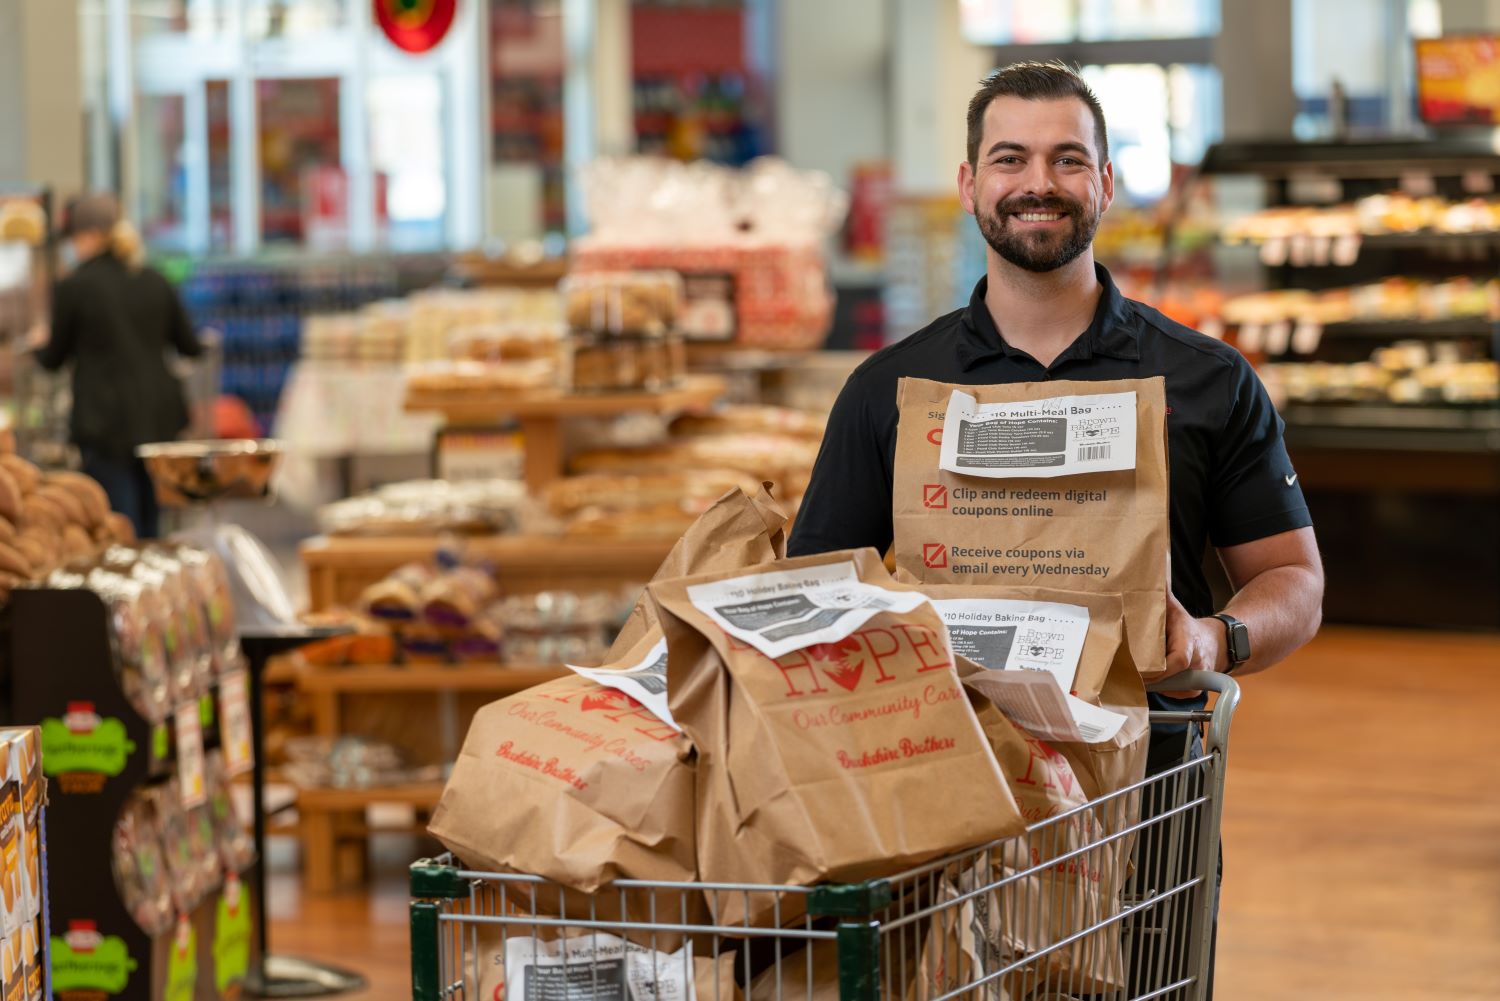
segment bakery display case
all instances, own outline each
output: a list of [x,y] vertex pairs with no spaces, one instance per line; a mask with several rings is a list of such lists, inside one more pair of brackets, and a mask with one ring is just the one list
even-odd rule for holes
[[1220,283],[1231,290],[1221,307],[1224,335],[1255,361],[1285,420],[1287,446],[1314,518],[1330,572],[1324,612],[1330,621],[1480,628],[1500,627],[1500,313],[1500,161],[1489,134],[1454,133],[1428,140],[1319,143],[1222,143],[1209,149],[1200,172],[1214,184],[1222,218],[1218,244],[1211,252]]

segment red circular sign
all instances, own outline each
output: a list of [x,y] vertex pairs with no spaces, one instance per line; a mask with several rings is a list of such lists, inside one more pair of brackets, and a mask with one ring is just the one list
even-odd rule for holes
[[423,53],[435,48],[444,38],[455,20],[457,0],[374,0],[374,11],[377,22],[388,39],[399,48],[410,53]]

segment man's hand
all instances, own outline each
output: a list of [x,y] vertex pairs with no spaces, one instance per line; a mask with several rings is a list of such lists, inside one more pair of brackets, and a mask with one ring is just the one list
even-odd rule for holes
[[[1219,671],[1227,664],[1227,653],[1225,649],[1225,631],[1222,622],[1213,618],[1195,619],[1169,590],[1168,597],[1166,632],[1166,678],[1188,670]],[[1164,693],[1174,698],[1189,698],[1200,694],[1194,690]]]

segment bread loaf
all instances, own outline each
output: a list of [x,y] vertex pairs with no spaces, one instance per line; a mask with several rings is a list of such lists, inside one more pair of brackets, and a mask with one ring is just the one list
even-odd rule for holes
[[72,472],[58,472],[47,477],[47,481],[67,490],[82,504],[87,518],[86,524],[91,528],[105,522],[111,509],[107,494],[99,483],[85,474]]
[[25,554],[9,545],[0,544],[0,573],[10,573],[26,579],[33,575],[33,567]]
[[19,485],[14,477],[6,470],[0,468],[0,514],[12,522],[19,522],[22,518],[22,504],[23,496]]
[[57,506],[64,516],[66,524],[81,526],[90,524],[90,517],[84,505],[74,492],[56,483],[48,483],[44,481],[44,485],[37,490],[34,496],[48,500]]
[[136,534],[134,526],[128,517],[117,512],[111,512],[106,519],[114,542],[130,545],[136,541]]
[[36,490],[42,480],[42,474],[36,466],[22,457],[12,454],[0,454],[0,466],[13,477],[23,495],[28,494]]

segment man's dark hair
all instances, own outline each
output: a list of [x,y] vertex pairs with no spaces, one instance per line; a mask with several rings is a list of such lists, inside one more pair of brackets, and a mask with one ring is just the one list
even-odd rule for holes
[[1108,140],[1103,110],[1096,96],[1075,70],[1060,62],[1029,61],[1012,64],[996,71],[985,78],[969,104],[967,119],[967,148],[969,164],[977,165],[986,111],[996,97],[1009,96],[1035,101],[1075,98],[1087,106],[1094,120],[1100,168],[1108,161]]

